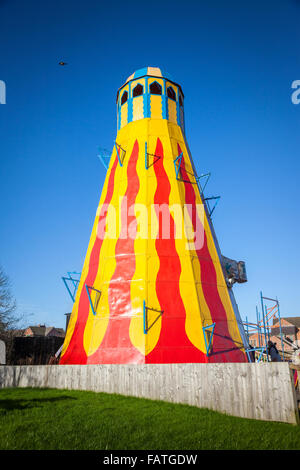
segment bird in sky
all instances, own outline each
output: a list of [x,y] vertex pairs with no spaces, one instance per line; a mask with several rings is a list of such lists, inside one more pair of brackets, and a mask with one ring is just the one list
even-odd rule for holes
[[68,64],[67,63],[62,61],[61,62],[60,60],[59,65],[63,66]]

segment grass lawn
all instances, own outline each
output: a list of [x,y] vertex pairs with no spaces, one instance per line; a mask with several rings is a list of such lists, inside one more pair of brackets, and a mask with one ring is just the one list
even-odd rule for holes
[[300,426],[236,418],[205,409],[156,401],[92,392],[45,389],[2,389],[0,393],[0,449],[16,449],[55,450],[65,449],[102,450],[167,450],[240,449],[300,449]]

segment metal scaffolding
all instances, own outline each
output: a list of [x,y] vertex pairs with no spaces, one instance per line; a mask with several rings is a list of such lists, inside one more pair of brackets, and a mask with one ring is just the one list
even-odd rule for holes
[[[243,323],[249,342],[252,335],[257,335],[258,346],[253,348],[249,347],[246,351],[249,361],[251,362],[263,360],[269,361],[268,348],[268,343],[272,335],[272,329],[279,327],[281,346],[281,352],[282,360],[285,361],[284,348],[284,340],[282,330],[279,302],[277,298],[275,299],[263,296],[263,292],[260,292],[260,297],[261,311],[256,305],[256,323],[249,322],[247,316],[245,321]],[[274,320],[278,321],[278,325],[274,325]],[[251,352],[255,354],[250,355]]]

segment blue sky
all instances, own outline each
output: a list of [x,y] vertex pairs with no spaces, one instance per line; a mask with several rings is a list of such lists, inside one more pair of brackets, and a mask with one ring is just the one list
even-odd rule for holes
[[[300,79],[299,32],[300,2],[295,0],[242,2],[238,1],[164,0],[160,2],[116,1],[104,2],[93,0],[78,1],[56,0],[49,2],[13,0],[0,1],[0,80],[6,81],[7,105],[0,105],[1,209],[0,242],[0,262],[9,276],[20,313],[32,314],[27,322],[65,327],[64,313],[71,310],[72,305],[60,277],[68,271],[81,271],[106,171],[97,158],[98,145],[111,150],[116,136],[116,91],[131,73],[145,66],[157,66],[168,72],[182,86],[185,96],[186,135],[198,173],[212,172],[206,195],[222,195],[212,219],[224,256],[246,261],[248,283],[233,288],[242,315],[254,320],[261,289],[267,297],[279,297],[282,316],[300,315],[299,289],[298,285],[300,224],[299,219],[299,194],[300,106],[291,103],[292,81]],[[69,63],[66,67],[57,66],[60,59]]]

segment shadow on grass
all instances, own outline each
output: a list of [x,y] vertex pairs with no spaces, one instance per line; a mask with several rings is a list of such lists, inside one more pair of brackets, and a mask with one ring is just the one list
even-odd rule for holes
[[15,410],[23,410],[29,408],[37,407],[45,403],[57,402],[67,400],[77,400],[77,398],[72,397],[65,395],[59,397],[45,398],[36,398],[27,400],[17,399],[6,399],[0,400],[0,410],[12,411]]

